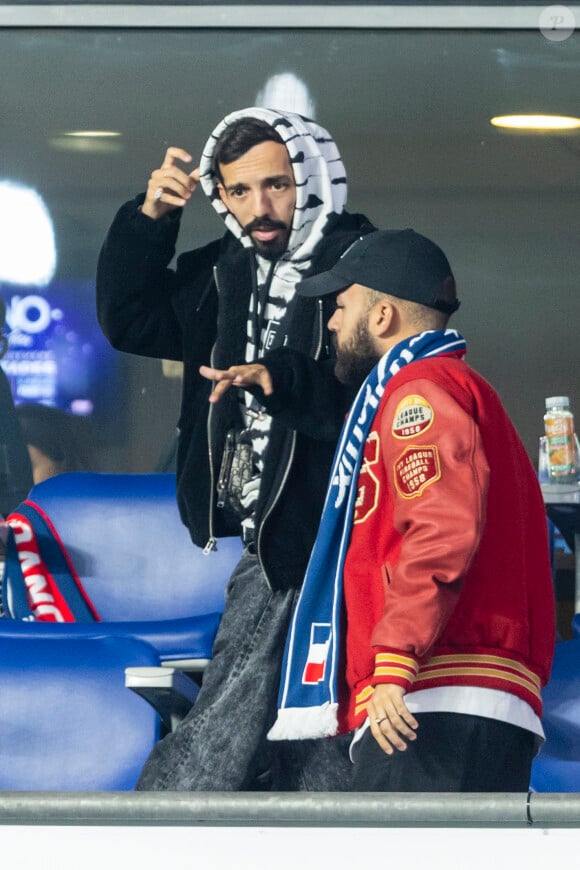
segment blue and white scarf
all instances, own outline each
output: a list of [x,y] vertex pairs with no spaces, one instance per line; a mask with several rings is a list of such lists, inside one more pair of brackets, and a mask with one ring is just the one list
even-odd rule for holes
[[269,740],[305,739],[332,736],[337,733],[338,719],[337,671],[341,646],[340,633],[343,567],[348,546],[364,446],[387,382],[404,366],[416,360],[435,356],[465,353],[466,343],[457,331],[448,329],[424,332],[401,341],[383,356],[362,385],[345,421],[335,455],[325,502],[318,532],[287,638],[278,703],[278,717],[268,735]]

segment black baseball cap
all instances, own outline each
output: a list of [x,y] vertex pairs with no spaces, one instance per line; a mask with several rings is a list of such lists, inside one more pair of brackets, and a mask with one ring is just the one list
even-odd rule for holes
[[296,288],[298,294],[308,297],[321,296],[339,292],[356,283],[386,294],[430,307],[449,314],[457,310],[460,304],[456,298],[455,281],[450,265],[444,253],[433,241],[407,227],[402,230],[377,230],[361,237],[352,244],[330,270],[302,280]]

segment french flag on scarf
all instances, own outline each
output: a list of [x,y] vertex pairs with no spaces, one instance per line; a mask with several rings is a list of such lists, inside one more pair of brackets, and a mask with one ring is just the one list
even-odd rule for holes
[[330,644],[331,634],[331,625],[328,623],[312,623],[310,634],[310,641],[306,664],[304,670],[302,682],[307,685],[311,685],[321,682],[324,678]]

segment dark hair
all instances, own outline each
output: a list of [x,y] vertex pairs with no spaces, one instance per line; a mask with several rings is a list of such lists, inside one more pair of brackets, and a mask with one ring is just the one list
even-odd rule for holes
[[220,170],[220,164],[225,165],[229,164],[240,158],[254,146],[266,141],[273,141],[284,145],[283,140],[274,128],[266,122],[252,117],[242,117],[226,127],[219,137],[212,158],[212,173],[223,181]]
[[27,444],[35,447],[52,460],[61,463],[64,471],[74,471],[89,470],[90,466],[89,452],[84,443],[81,430],[77,431],[79,421],[73,416],[57,408],[32,403],[17,405],[16,410],[24,440]]

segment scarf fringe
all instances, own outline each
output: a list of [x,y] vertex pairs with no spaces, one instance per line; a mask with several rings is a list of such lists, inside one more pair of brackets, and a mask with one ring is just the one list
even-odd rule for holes
[[279,710],[277,719],[266,737],[271,741],[292,740],[331,737],[336,736],[338,729],[338,722],[337,715],[339,706],[335,703],[326,702],[317,707],[289,707]]

